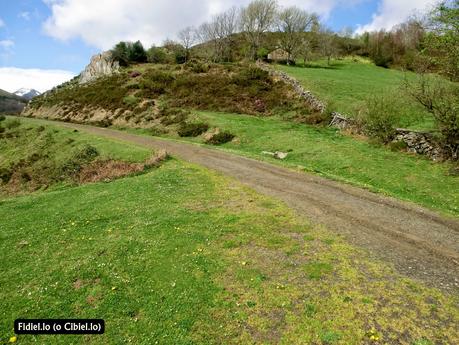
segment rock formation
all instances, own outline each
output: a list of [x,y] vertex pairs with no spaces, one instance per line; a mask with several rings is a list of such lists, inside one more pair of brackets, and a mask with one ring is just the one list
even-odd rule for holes
[[80,75],[79,83],[82,84],[89,82],[96,79],[101,76],[106,75],[110,75],[114,73],[118,72],[120,67],[119,62],[114,60],[110,51],[107,51],[100,54],[94,55],[91,59],[90,63]]

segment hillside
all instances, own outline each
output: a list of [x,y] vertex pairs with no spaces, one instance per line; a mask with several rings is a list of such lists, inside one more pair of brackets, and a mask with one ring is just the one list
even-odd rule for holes
[[5,113],[7,114],[20,113],[24,108],[27,103],[26,99],[10,93],[0,89],[0,114]]
[[104,76],[90,83],[78,84],[76,80],[33,99],[23,115],[83,123],[93,123],[107,126],[112,125],[146,128],[155,128],[159,131],[169,131],[168,126],[184,123],[187,116],[172,114],[177,109],[204,110],[223,111],[261,116],[283,115],[296,116],[305,116],[310,113],[305,103],[294,93],[292,88],[281,81],[273,79],[268,73],[252,65],[244,64],[212,64],[200,62],[191,62],[184,65],[165,65],[147,64],[135,65],[108,76]]

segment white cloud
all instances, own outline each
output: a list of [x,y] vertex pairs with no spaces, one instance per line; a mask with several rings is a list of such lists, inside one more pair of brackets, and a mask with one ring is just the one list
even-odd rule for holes
[[32,88],[42,92],[46,91],[74,77],[73,73],[68,71],[58,70],[27,69],[11,67],[0,67],[0,88],[9,92],[14,92],[21,88]]
[[10,50],[14,45],[14,41],[7,39],[5,40],[0,40],[0,48],[4,49],[5,50]]
[[30,12],[24,11],[26,12],[20,12],[18,15],[18,17],[27,21],[29,21],[31,19],[31,15]]
[[383,29],[389,30],[396,25],[406,20],[411,16],[416,14],[423,13],[435,3],[435,0],[381,0],[376,13],[372,17],[372,21],[364,26],[358,26],[357,33],[362,33],[366,31],[373,31]]
[[[160,43],[167,38],[174,38],[179,30],[186,26],[193,25],[197,26],[215,14],[230,7],[247,5],[251,0],[174,0],[68,0],[43,0],[51,9],[51,15],[44,24],[44,30],[48,35],[64,41],[75,38],[81,38],[84,42],[101,49],[108,49],[121,40],[135,40],[139,39],[147,46]],[[282,6],[296,5],[309,11],[313,11],[326,18],[336,6],[351,6],[367,0],[286,0],[278,2]]]

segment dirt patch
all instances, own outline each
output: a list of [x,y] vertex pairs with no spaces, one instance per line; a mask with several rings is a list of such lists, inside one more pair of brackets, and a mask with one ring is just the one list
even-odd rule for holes
[[96,161],[88,165],[83,167],[76,178],[79,184],[89,183],[103,181],[107,182],[117,178],[123,177],[129,175],[140,172],[144,170],[144,164],[140,163],[130,163],[119,161],[109,160],[104,161]]

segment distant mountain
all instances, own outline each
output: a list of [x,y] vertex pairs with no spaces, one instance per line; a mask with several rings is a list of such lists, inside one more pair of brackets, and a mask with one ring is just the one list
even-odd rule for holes
[[24,98],[0,89],[0,113],[11,113],[9,114],[19,113],[23,110],[28,101],[28,100]]
[[14,95],[25,98],[25,99],[30,100],[35,97],[40,95],[41,93],[34,89],[22,88],[13,93],[15,94]]

